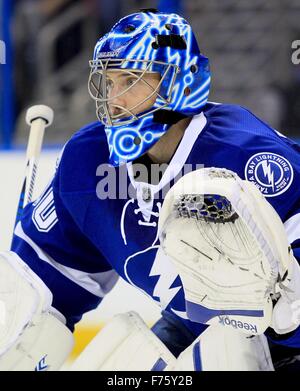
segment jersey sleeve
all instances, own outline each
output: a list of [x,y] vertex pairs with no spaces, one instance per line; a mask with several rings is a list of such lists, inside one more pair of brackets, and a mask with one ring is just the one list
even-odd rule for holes
[[[110,291],[117,281],[118,276],[101,252],[89,239],[83,232],[80,225],[81,217],[84,218],[85,210],[88,206],[92,192],[84,191],[74,193],[74,198],[78,200],[78,207],[76,217],[71,214],[64,199],[64,193],[61,189],[61,178],[66,169],[65,165],[70,161],[69,156],[73,151],[72,142],[64,150],[61,161],[52,180],[43,193],[36,201],[26,206],[21,220],[15,228],[12,248],[45,283],[53,293],[53,301],[52,306],[63,314],[67,321],[67,326],[72,330],[84,313],[97,307],[105,295]],[[76,182],[73,175],[69,181]]]

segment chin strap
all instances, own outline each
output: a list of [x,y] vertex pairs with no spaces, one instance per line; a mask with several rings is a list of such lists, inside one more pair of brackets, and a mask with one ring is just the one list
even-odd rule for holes
[[172,125],[187,117],[187,116],[178,112],[175,111],[163,110],[164,109],[154,112],[153,116],[154,122],[165,124]]

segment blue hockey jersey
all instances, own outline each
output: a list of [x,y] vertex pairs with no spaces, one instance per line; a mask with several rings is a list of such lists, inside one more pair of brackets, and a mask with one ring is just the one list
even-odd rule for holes
[[[165,309],[174,314],[195,334],[201,333],[207,326],[190,321],[186,314],[184,293],[180,278],[169,259],[160,251],[157,229],[158,218],[164,195],[173,183],[183,174],[183,168],[214,167],[226,168],[236,172],[242,178],[255,183],[282,219],[295,255],[300,261],[300,148],[297,144],[275,131],[244,108],[233,105],[208,103],[201,114],[193,117],[166,170],[157,184],[151,184],[134,179],[132,162],[115,169],[107,165],[109,152],[103,127],[100,123],[92,123],[75,134],[64,148],[54,177],[45,191],[36,201],[25,208],[22,220],[15,229],[13,249],[42,279],[53,293],[53,305],[66,317],[68,326],[72,329],[84,313],[96,307],[104,296],[115,284],[119,276],[151,297]],[[300,347],[300,328],[278,342],[287,346]]]

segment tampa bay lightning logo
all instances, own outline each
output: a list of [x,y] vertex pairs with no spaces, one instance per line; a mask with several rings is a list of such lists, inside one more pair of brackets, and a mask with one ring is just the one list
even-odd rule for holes
[[285,158],[277,154],[269,152],[263,152],[253,155],[247,162],[245,169],[245,178],[256,185],[265,197],[272,197],[277,196],[285,192],[290,186],[293,180],[293,169],[289,161]]

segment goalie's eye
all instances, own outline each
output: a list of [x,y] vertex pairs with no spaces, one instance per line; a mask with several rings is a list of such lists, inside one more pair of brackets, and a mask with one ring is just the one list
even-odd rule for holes
[[114,84],[112,80],[111,79],[107,79],[106,83],[106,87],[107,95],[109,95],[113,89],[114,88]]
[[130,77],[132,78],[128,78],[126,82],[127,87],[129,87],[135,83],[137,79],[138,78]]

